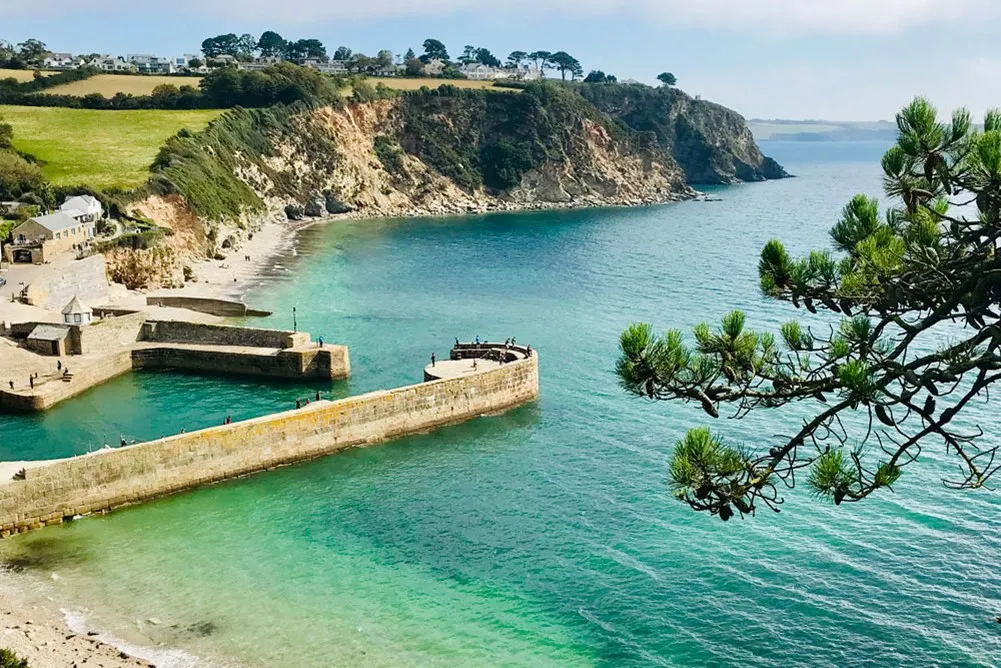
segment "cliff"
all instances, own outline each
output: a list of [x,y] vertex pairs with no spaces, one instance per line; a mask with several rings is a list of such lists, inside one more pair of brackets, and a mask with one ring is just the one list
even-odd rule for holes
[[[632,86],[570,86],[547,83],[529,85],[519,92],[463,90],[450,86],[395,95],[384,90],[353,103],[305,104],[229,111],[197,135],[183,131],[166,143],[153,166],[151,181],[129,206],[132,214],[170,229],[166,242],[173,252],[145,282],[150,286],[183,284],[186,258],[221,257],[267,222],[337,214],[365,217],[455,214],[502,210],[650,204],[689,198],[696,194],[687,183],[720,183],[785,176],[783,169],[760,154],[742,118],[728,109],[689,98],[679,91]],[[138,276],[126,252],[110,259],[112,272]]]
[[722,184],[783,178],[789,176],[778,163],[762,154],[744,118],[736,112],[720,105],[692,97],[677,89],[667,87],[653,88],[640,85],[621,85],[583,85],[578,88],[580,94],[597,108],[623,123],[634,131],[652,134],[658,146],[672,155],[685,172],[686,180],[692,184]]

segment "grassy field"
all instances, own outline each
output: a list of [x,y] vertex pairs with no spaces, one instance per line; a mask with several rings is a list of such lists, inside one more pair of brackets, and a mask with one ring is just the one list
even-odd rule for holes
[[42,163],[44,173],[56,185],[87,185],[98,188],[118,187],[125,188],[141,185],[148,178],[148,168],[166,139],[184,128],[195,131],[200,130],[223,112],[218,110],[176,111],[157,110],[109,111],[0,105],[0,117],[14,126],[14,148],[33,155]]
[[[34,75],[34,70],[22,70],[6,69],[0,68],[0,80],[9,78],[13,78],[20,82],[32,81]],[[49,76],[55,72],[42,71],[43,76]]]
[[168,84],[179,86],[188,85],[197,88],[201,77],[187,77],[144,75],[122,75],[100,74],[86,79],[48,89],[44,93],[80,96],[98,93],[110,98],[119,92],[138,96],[150,94],[157,85]]

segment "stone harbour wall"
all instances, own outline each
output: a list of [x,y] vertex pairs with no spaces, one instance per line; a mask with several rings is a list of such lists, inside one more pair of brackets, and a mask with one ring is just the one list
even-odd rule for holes
[[121,448],[106,450],[26,470],[23,479],[0,483],[0,537],[64,522],[67,518],[105,511],[212,483],[326,455],[353,447],[364,446],[501,411],[538,399],[538,356],[473,375],[376,392],[333,402],[318,402],[300,409]]
[[216,316],[225,317],[268,316],[270,312],[251,309],[242,302],[231,300],[176,296],[149,296],[146,301],[147,305],[183,308]]
[[147,348],[137,348],[132,354],[134,369],[183,369],[220,374],[247,375],[291,379],[316,378],[329,379],[346,378],[350,376],[348,349],[343,346],[326,346],[322,348],[292,349],[282,350],[274,354],[235,350],[229,351],[212,348],[175,347],[156,345]]
[[32,393],[12,392],[0,388],[0,409],[12,412],[30,412],[45,411],[59,403],[82,393],[113,378],[131,371],[133,367],[132,362],[132,354],[129,349],[102,357],[97,361],[84,366],[76,366],[71,358],[66,364],[66,368],[74,374],[71,382],[51,381],[37,388]]
[[111,350],[119,349],[132,345],[137,341],[146,317],[143,312],[135,312],[127,315],[106,317],[87,325],[71,327],[69,353],[74,354],[91,354]]
[[176,343],[237,346],[284,349],[308,346],[310,342],[310,334],[303,332],[295,332],[284,330],[272,330],[178,321],[151,321],[146,322],[142,332],[142,340],[163,343]]

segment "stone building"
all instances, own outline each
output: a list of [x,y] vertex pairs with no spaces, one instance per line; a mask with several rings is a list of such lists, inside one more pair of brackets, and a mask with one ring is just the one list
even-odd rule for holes
[[95,225],[92,221],[76,219],[62,211],[31,218],[14,228],[11,233],[13,242],[5,248],[7,262],[41,264],[63,253],[70,252],[91,243],[95,235]]

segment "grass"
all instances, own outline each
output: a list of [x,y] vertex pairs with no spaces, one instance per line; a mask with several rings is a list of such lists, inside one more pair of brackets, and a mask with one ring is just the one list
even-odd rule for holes
[[[24,82],[31,81],[34,77],[34,70],[24,70],[6,69],[0,68],[0,80],[9,78],[13,78],[20,82]],[[55,72],[42,71],[42,76],[49,76]]]
[[109,98],[118,93],[123,93],[138,96],[151,94],[155,87],[164,84],[169,84],[177,86],[188,85],[197,88],[201,77],[188,77],[145,75],[122,75],[100,74],[83,80],[45,90],[49,94],[56,94],[80,96],[97,93]]
[[14,126],[14,148],[36,157],[42,165],[43,171],[54,185],[86,185],[96,188],[131,188],[143,184],[149,176],[149,167],[166,140],[183,128],[198,132],[223,112],[218,110],[175,111],[165,110],[143,110],[113,111],[0,105],[0,117]]

